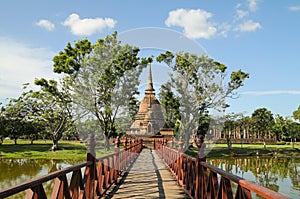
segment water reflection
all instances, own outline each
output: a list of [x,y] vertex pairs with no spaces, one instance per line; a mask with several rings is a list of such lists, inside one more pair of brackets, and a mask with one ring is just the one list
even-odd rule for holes
[[[46,160],[40,159],[36,160],[28,159],[0,159],[0,190],[17,185],[18,184],[49,173],[74,165],[84,162],[84,160]],[[43,184],[45,191],[50,190],[53,185],[53,182],[49,182]],[[13,198],[24,198],[24,192],[18,196],[14,196]]]
[[[257,157],[234,157],[230,158],[208,159],[207,162],[226,171],[237,175],[271,189],[286,195],[292,198],[300,198],[300,159],[295,158]],[[41,160],[19,159],[0,159],[0,190],[32,179],[66,167],[84,162],[84,160]],[[53,184],[51,181],[43,184],[45,190],[48,196],[51,195]],[[21,193],[10,198],[24,198],[25,192]]]
[[300,198],[300,159],[296,158],[288,157],[284,158],[270,157],[259,157],[235,157],[223,159],[208,159],[207,162],[226,171],[237,175],[242,177],[246,179],[257,183],[262,186],[267,187],[275,191],[286,195],[292,198]]

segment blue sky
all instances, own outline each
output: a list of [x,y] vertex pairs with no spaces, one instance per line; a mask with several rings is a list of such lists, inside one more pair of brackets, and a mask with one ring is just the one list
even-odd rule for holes
[[[300,104],[300,82],[299,78],[300,66],[300,0],[242,0],[238,1],[228,0],[167,0],[163,1],[153,0],[149,1],[133,0],[120,1],[114,0],[105,1],[97,0],[84,1],[34,0],[2,0],[0,10],[0,100],[7,98],[20,96],[22,83],[31,82],[37,77],[56,78],[52,71],[52,58],[70,42],[85,38],[94,42],[99,38],[116,31],[122,36],[131,31],[146,30],[150,27],[159,30],[175,31],[174,34],[180,34],[189,39],[189,47],[194,49],[195,45],[200,47],[211,57],[228,66],[230,71],[241,69],[250,74],[250,78],[245,82],[245,86],[238,90],[240,97],[234,100],[228,100],[230,107],[227,112],[243,112],[248,115],[258,108],[265,107],[272,111],[272,113],[290,117]],[[153,80],[160,83],[160,69],[154,69]],[[172,42],[169,36],[169,44],[185,45],[178,40]],[[155,51],[160,48],[160,44],[154,44]],[[155,37],[160,41],[165,41],[165,38]],[[140,39],[149,39],[149,37],[140,36]],[[167,49],[171,46],[162,46],[162,49]],[[147,53],[146,47],[143,53]]]

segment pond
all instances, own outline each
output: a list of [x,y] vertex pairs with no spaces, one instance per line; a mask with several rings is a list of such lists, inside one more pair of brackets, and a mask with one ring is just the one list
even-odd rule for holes
[[[17,185],[18,184],[32,179],[36,177],[44,175],[64,168],[84,162],[85,160],[79,161],[81,160],[50,160],[38,159],[34,160],[30,159],[0,159],[0,190]],[[51,196],[51,187],[53,187],[54,181],[52,181],[43,184],[47,195]],[[9,198],[25,198],[25,192],[20,193]]]
[[[207,162],[226,171],[237,175],[246,179],[257,183],[263,186],[286,195],[292,198],[300,198],[300,159],[288,157],[283,158],[269,157],[263,157],[237,157],[212,159],[208,159]],[[85,160],[80,161],[76,160],[42,160],[20,159],[0,159],[0,190],[29,180],[66,167],[84,162]],[[52,182],[44,183],[43,185],[48,195],[51,196],[51,188],[53,185],[53,180]],[[13,198],[24,198],[26,192],[10,197]]]
[[[256,157],[233,157],[229,158],[207,159],[207,162],[230,173],[237,175],[243,178],[256,183],[260,185],[268,188],[288,196],[292,198],[300,198],[300,159],[298,158],[287,157],[283,158],[258,156]],[[260,197],[254,196],[256,198]]]

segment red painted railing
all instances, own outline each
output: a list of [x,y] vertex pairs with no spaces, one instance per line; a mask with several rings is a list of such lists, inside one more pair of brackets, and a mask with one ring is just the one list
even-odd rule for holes
[[[85,198],[90,199],[96,196],[102,196],[111,185],[116,182],[118,178],[124,170],[125,172],[142,149],[142,140],[129,140],[125,139],[123,143],[124,149],[120,150],[119,146],[120,140],[116,138],[115,145],[115,153],[107,156],[101,157],[96,159],[91,153],[87,153],[87,162],[60,170],[34,179],[12,187],[0,191],[0,198],[9,197],[26,190],[26,194],[25,198],[35,198],[42,199],[47,198],[43,185],[43,183],[54,179],[55,181],[51,198],[63,199],[64,198]],[[70,184],[68,181],[67,174],[71,174]],[[81,168],[85,169],[82,175]]]
[[[166,164],[168,168],[177,179],[179,185],[181,185],[185,191],[191,198],[228,199],[251,199],[252,195],[251,192],[268,199],[287,199],[288,197],[279,193],[251,182],[240,177],[226,172],[205,162],[206,159],[203,152],[205,145],[201,139],[198,146],[200,148],[198,153],[200,157],[196,158],[191,157],[183,153],[182,150],[183,143],[181,138],[178,143],[178,150],[174,150],[174,143],[173,139],[169,148],[166,140],[156,140],[154,144],[155,149]],[[232,189],[232,184],[236,184],[236,190]]]

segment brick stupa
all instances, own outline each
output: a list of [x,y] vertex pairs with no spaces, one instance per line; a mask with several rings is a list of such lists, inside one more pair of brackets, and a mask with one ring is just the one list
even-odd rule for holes
[[162,111],[160,103],[156,98],[153,86],[152,77],[151,65],[149,65],[148,80],[147,86],[145,91],[145,95],[143,99],[141,100],[138,112],[136,116],[135,115],[135,120],[132,124],[131,126],[126,132],[127,135],[142,136],[146,136],[148,137],[160,134],[160,129],[164,128],[165,122]]

